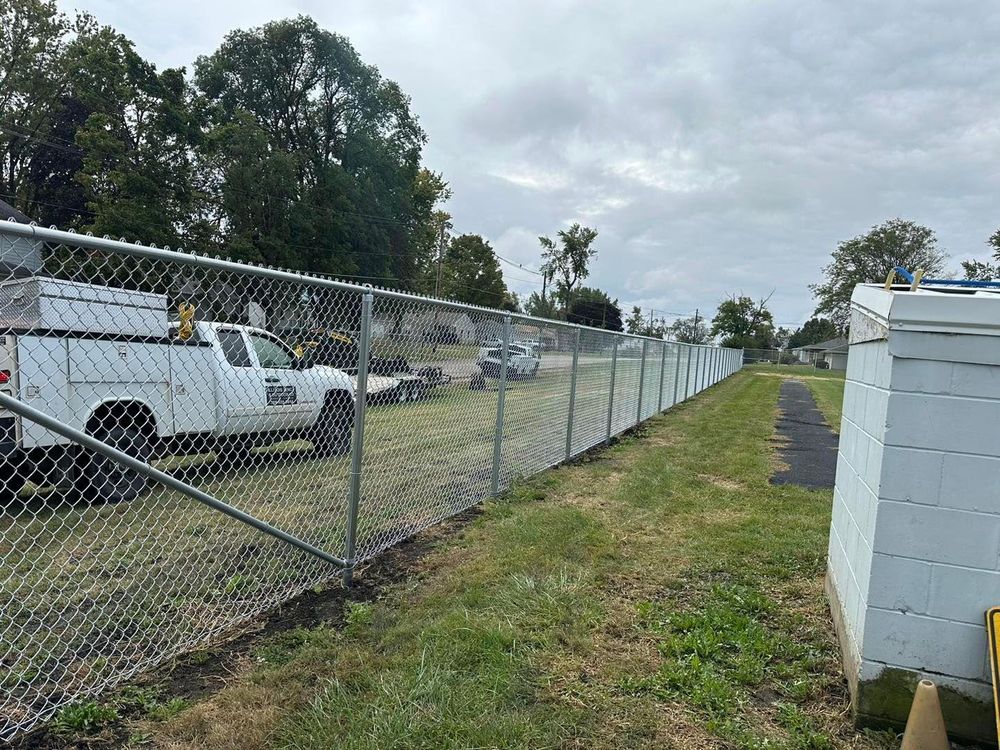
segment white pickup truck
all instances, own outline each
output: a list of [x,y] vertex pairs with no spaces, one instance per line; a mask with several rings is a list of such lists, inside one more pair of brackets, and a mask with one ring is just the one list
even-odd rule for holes
[[[307,438],[321,457],[348,451],[353,425],[355,392],[351,378],[339,369],[312,365],[276,336],[258,328],[219,322],[194,322],[182,335],[178,323],[168,323],[166,296],[39,277],[0,283],[0,390],[142,460],[214,450],[223,462],[231,465],[245,459],[250,449],[289,439]],[[134,499],[148,486],[143,477],[102,456],[89,453],[29,421],[0,410],[0,508],[28,481],[41,485],[74,482],[89,500],[116,502]]]

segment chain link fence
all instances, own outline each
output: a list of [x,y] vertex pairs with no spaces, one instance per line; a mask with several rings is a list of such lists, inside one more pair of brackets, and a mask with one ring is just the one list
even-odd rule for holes
[[427,527],[500,492],[517,480],[578,455],[739,370],[742,352],[640,338],[144,246],[4,222],[0,233],[0,455],[0,739],[9,739],[52,717],[59,708],[107,689],[178,654],[200,647],[295,595],[342,575],[348,582],[355,565]]

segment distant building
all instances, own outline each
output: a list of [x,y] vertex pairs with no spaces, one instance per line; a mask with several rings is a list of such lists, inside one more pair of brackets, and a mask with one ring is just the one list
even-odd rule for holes
[[[792,351],[802,363],[814,365],[821,361],[828,362],[831,369],[845,370],[847,355],[847,339],[842,336],[829,340],[797,348]],[[826,355],[830,352],[830,358]]]

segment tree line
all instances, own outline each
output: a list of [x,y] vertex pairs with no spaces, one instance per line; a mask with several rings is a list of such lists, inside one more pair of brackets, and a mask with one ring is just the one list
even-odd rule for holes
[[214,53],[197,57],[190,68],[158,69],[139,54],[131,40],[85,12],[72,18],[58,11],[54,0],[9,0],[0,6],[0,197],[39,223],[251,262],[334,275],[492,306],[515,307],[490,244],[477,234],[453,235],[450,216],[440,208],[451,192],[443,176],[422,166],[421,156],[427,137],[401,88],[362,60],[347,38],[321,28],[304,15],[228,33]]

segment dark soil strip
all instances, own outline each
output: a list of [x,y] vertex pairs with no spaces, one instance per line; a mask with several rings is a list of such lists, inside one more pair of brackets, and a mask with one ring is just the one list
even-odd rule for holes
[[833,487],[836,474],[838,437],[827,425],[810,391],[801,381],[785,380],[782,384],[778,403],[779,413],[776,428],[779,444],[779,458],[788,467],[775,473],[771,479],[772,484],[794,484],[816,489]]

